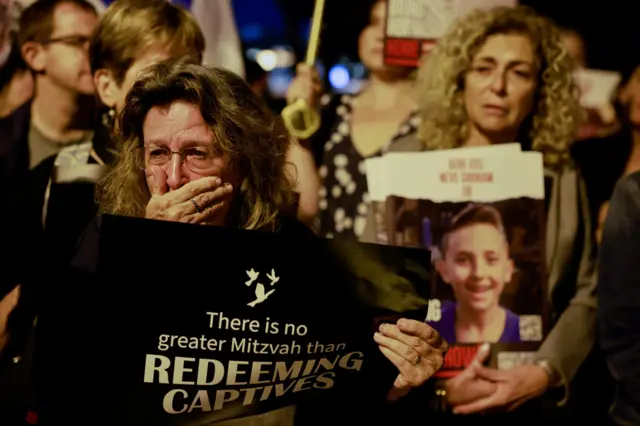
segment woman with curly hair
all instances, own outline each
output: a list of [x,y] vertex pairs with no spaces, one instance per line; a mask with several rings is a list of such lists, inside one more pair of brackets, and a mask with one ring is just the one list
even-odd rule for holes
[[[554,325],[538,352],[536,362],[504,372],[482,367],[480,362],[475,362],[463,373],[445,384],[446,398],[456,413],[472,413],[513,406],[543,394],[557,394],[557,402],[564,402],[568,396],[568,387],[581,364],[590,352],[594,343],[596,311],[595,299],[594,258],[590,220],[583,184],[578,172],[572,165],[568,148],[582,119],[578,99],[578,90],[572,78],[573,64],[562,43],[560,31],[548,20],[525,6],[474,12],[455,24],[429,55],[419,71],[418,84],[422,122],[418,137],[403,145],[413,144],[413,150],[432,150],[496,144],[519,141],[524,149],[542,152],[546,169],[547,238],[546,244],[548,279],[548,293]],[[368,238],[374,239],[368,223]],[[479,357],[487,356],[487,351],[480,351]]]
[[564,165],[569,159],[568,147],[575,137],[575,130],[581,118],[577,86],[572,75],[573,63],[561,42],[558,29],[549,21],[527,8],[501,8],[475,13],[458,23],[430,54],[418,74],[420,103],[423,119],[419,135],[428,150],[521,141],[524,148],[542,152],[547,167],[555,169]]

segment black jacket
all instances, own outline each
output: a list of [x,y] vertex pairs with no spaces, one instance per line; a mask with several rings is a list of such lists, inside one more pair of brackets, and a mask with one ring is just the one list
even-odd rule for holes
[[[29,171],[29,145],[28,141],[31,118],[31,103],[27,102],[8,117],[0,122],[0,198],[2,202],[0,217],[3,251],[7,253],[7,282],[21,283],[33,272],[39,269],[68,264],[76,250],[76,244],[80,235],[97,210],[94,199],[95,185],[95,175],[91,178],[60,181],[55,164],[56,156],[49,157]],[[93,148],[105,164],[113,161],[113,148],[109,130],[102,126],[97,126],[94,133]],[[100,168],[91,157],[89,163],[96,168]]]
[[620,425],[640,424],[640,270],[639,266],[640,260],[640,171],[620,180],[614,191],[604,228],[600,255],[598,288],[599,310],[598,318],[601,344],[605,352],[609,369],[617,384],[616,397],[610,411],[613,424]]

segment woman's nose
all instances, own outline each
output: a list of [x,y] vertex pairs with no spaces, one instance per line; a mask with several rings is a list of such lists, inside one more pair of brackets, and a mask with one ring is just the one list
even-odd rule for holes
[[496,93],[501,94],[505,92],[506,88],[506,75],[502,72],[497,72],[492,76],[491,85],[491,89]]
[[175,190],[181,187],[184,183],[185,175],[183,171],[183,166],[180,155],[174,153],[171,158],[167,165],[166,174],[167,172],[167,184],[171,190]]

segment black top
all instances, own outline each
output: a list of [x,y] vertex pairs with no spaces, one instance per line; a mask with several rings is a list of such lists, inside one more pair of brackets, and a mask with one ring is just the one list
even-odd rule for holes
[[619,181],[614,192],[603,231],[599,268],[598,294],[599,310],[599,329],[602,347],[606,353],[609,370],[617,383],[618,389],[610,413],[616,420],[615,424],[640,424],[640,350],[638,346],[640,338],[640,255],[640,171]]
[[[323,99],[323,122],[326,128],[314,135],[311,142],[314,150],[321,180],[319,191],[319,211],[317,227],[320,235],[330,238],[336,236],[352,238],[359,238],[365,229],[368,207],[370,203],[365,165],[366,158],[356,149],[351,138],[352,126],[352,105],[357,95],[345,95],[331,95]],[[416,131],[420,121],[419,112],[413,111],[384,146],[370,157],[376,157],[385,154],[394,141]]]
[[571,148],[571,153],[579,168],[585,183],[591,216],[595,222],[601,206],[611,198],[616,183],[623,175],[631,150],[631,143],[628,131],[624,131],[606,138],[591,139],[575,142]]
[[18,305],[13,309],[7,320],[8,339],[0,350],[0,425],[21,425],[36,424],[38,417],[33,365],[34,355],[34,338],[36,307],[37,301],[33,286],[28,283],[22,283]]
[[[4,248],[12,247],[7,252],[6,264],[10,266],[5,272],[5,284],[12,286],[26,280],[34,270],[68,265],[76,251],[78,239],[89,221],[95,216],[97,209],[95,201],[95,179],[79,179],[69,182],[60,182],[55,178],[57,154],[48,158],[29,171],[28,132],[30,121],[30,101],[17,110],[14,114],[0,123],[0,134],[4,137],[0,141],[0,197],[6,204],[0,211]],[[113,145],[109,130],[99,124],[94,131],[93,148],[104,163],[110,163],[113,159]],[[88,164],[99,167],[94,158],[89,156]]]
[[16,352],[0,356],[0,424],[9,426],[32,425],[37,424],[38,416],[33,374],[33,327],[29,333],[26,345]]

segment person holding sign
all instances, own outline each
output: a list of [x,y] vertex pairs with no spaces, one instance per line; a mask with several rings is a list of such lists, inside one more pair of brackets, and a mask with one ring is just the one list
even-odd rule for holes
[[436,263],[436,267],[443,280],[453,287],[456,302],[447,304],[442,307],[440,321],[428,323],[438,330],[448,343],[459,343],[494,342],[509,343],[520,342],[520,331],[519,317],[499,304],[504,287],[511,279],[515,266],[509,255],[509,249],[501,216],[497,209],[489,205],[471,205],[458,214],[453,220],[450,230],[443,237],[441,243],[441,258]]
[[568,53],[576,63],[577,69],[575,75],[582,92],[582,104],[587,115],[587,121],[580,127],[577,141],[606,137],[616,133],[620,130],[620,124],[614,106],[611,101],[615,90],[619,83],[619,78],[616,72],[590,69],[586,52],[585,39],[575,28],[565,27],[561,29],[562,41],[566,48]]
[[[98,183],[98,199],[101,213],[158,220],[284,233],[303,233],[313,236],[305,226],[297,222],[290,210],[294,202],[293,188],[285,167],[285,157],[290,141],[282,121],[271,114],[264,103],[239,76],[225,70],[206,67],[186,60],[162,62],[144,72],[129,92],[117,125],[121,142],[120,155]],[[396,324],[384,324],[373,338],[382,352],[398,368],[399,373],[389,392],[389,399],[394,400],[406,394],[411,388],[420,386],[442,366],[447,345],[436,331],[423,322],[402,319]],[[90,273],[96,270],[101,221],[99,216],[87,230],[72,266],[77,270]],[[291,413],[286,408],[255,417],[252,421],[277,421],[290,425]],[[245,420],[244,424],[255,424]]]
[[[602,138],[595,138],[578,142],[572,146],[572,152],[575,160],[583,168],[592,217],[597,219],[596,234],[599,240],[609,207],[609,201],[613,193],[617,181],[623,177],[640,170],[640,113],[640,66],[637,62],[637,54],[632,54],[623,74],[622,83],[619,88],[616,100],[616,104],[622,128],[618,133]],[[607,162],[601,161],[606,154]]]
[[640,210],[640,172],[634,172],[620,179],[616,185],[611,201],[610,210],[604,225],[601,249],[599,253],[599,290],[598,294],[599,308],[598,326],[600,345],[605,352],[607,367],[615,381],[616,389],[615,396],[608,413],[610,425],[628,425],[640,423],[640,392],[638,368],[639,369],[638,330],[640,307],[638,256],[640,252],[639,238]]
[[504,371],[479,366],[490,351],[478,351],[478,359],[462,374],[448,381],[443,391],[454,412],[462,414],[512,408],[544,394],[559,404],[566,403],[571,382],[582,363],[590,353],[594,344],[596,316],[594,250],[590,217],[583,183],[579,171],[572,167],[568,148],[575,136],[582,117],[577,88],[573,76],[573,63],[561,41],[560,31],[548,20],[525,6],[474,12],[456,23],[431,52],[419,70],[418,83],[422,121],[418,136],[404,142],[406,148],[412,142],[414,150],[433,150],[520,142],[522,149],[542,152],[544,158],[547,214],[546,246],[548,278],[547,291],[553,326],[536,354],[535,362]]
[[308,140],[294,144],[290,153],[292,163],[296,165],[297,179],[300,196],[300,219],[309,224],[313,224],[320,235],[328,237],[338,236],[360,238],[365,227],[369,199],[364,162],[366,158],[382,155],[394,145],[399,137],[415,132],[419,120],[410,68],[385,65],[383,54],[387,1],[376,0],[370,10],[370,21],[359,36],[359,57],[370,73],[366,87],[357,95],[326,95],[321,98],[320,85],[316,72],[301,63],[298,67],[296,77],[288,89],[287,98],[289,104],[302,97],[308,104],[321,108],[322,122],[320,130]]

